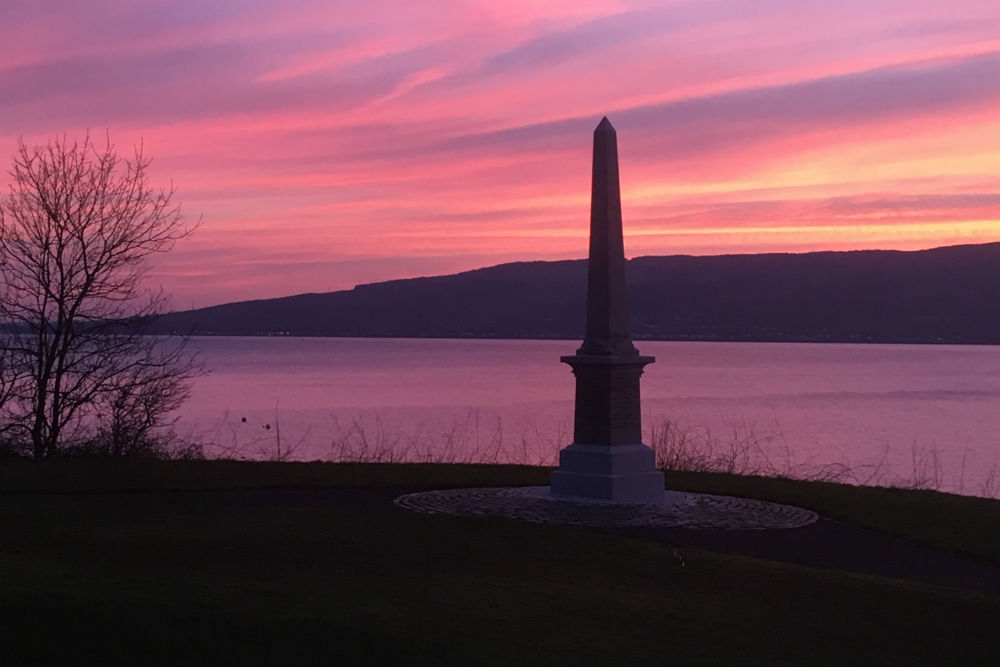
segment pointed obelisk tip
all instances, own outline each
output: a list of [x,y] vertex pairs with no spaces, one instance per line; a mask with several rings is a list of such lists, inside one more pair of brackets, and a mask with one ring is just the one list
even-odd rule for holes
[[614,128],[606,116],[604,116],[595,130],[595,133],[616,133]]

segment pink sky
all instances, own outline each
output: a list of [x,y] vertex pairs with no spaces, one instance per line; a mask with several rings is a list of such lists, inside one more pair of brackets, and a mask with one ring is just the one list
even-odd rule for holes
[[156,184],[174,184],[189,219],[203,218],[197,233],[158,260],[152,280],[174,295],[175,308],[347,288],[359,283],[452,272],[515,260],[580,258],[586,256],[591,132],[605,113],[619,130],[627,255],[797,251],[864,248],[914,249],[960,243],[1000,241],[1000,7],[996,0],[939,2],[859,0],[517,1],[167,1],[93,0],[61,3],[3,0],[0,9],[0,157],[12,154],[19,136],[34,145],[56,136],[109,135],[122,150],[142,140]]

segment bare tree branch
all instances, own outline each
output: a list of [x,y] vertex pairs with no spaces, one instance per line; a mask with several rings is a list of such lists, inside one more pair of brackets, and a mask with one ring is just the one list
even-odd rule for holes
[[117,428],[100,420],[117,420],[146,436],[187,396],[184,388],[195,367],[184,353],[185,340],[167,341],[142,335],[149,320],[165,310],[165,297],[144,287],[151,255],[168,251],[194,229],[184,223],[179,206],[173,202],[174,190],[153,189],[146,174],[150,161],[137,146],[131,159],[121,159],[110,140],[100,149],[87,137],[81,143],[59,138],[36,148],[19,141],[10,172],[12,181],[8,194],[0,202],[0,321],[6,328],[0,372],[0,415],[6,431],[26,438],[36,459],[58,454],[62,448]]

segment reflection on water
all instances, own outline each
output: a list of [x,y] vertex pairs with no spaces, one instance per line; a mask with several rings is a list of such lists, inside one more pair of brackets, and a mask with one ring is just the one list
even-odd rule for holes
[[[643,407],[647,440],[735,463],[752,456],[752,468],[801,476],[837,476],[858,483],[917,483],[980,495],[998,476],[1000,417],[1000,348],[972,346],[853,345],[643,342],[639,349],[658,358],[643,374]],[[210,455],[255,458],[479,461],[550,464],[572,437],[573,376],[557,358],[576,349],[576,341],[288,338],[197,338],[193,343],[210,372],[196,381],[192,398],[182,410],[178,431],[205,444]]]

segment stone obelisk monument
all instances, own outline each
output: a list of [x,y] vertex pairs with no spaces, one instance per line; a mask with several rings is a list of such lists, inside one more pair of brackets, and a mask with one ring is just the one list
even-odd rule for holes
[[594,132],[592,191],[585,340],[575,355],[561,357],[562,361],[570,365],[576,378],[574,443],[560,451],[560,467],[551,474],[551,495],[559,497],[580,497],[627,503],[662,503],[664,496],[664,477],[656,468],[654,451],[642,443],[640,397],[640,377],[645,366],[655,360],[650,356],[641,356],[633,344],[629,330],[616,131],[605,116]]

